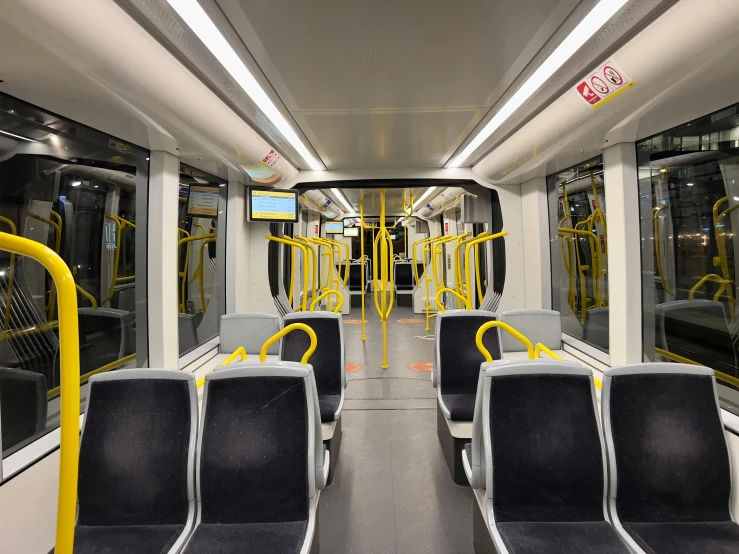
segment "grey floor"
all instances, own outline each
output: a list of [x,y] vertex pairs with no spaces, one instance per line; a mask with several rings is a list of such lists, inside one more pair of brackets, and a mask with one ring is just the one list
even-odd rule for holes
[[[382,370],[382,340],[381,325],[371,297],[367,295],[366,312],[366,341],[361,341],[361,325],[344,325],[347,362],[361,364],[365,368],[348,376],[347,398],[342,417],[343,438],[338,468],[333,484],[322,493],[320,501],[320,548],[322,554],[452,553],[457,554],[472,553],[472,491],[454,484],[443,457],[436,433],[436,392],[431,385],[429,374],[412,371],[407,368],[410,363],[432,361],[433,342],[423,323],[399,324],[398,319],[423,318],[408,308],[394,308],[388,322],[388,369]],[[360,308],[353,308],[347,319],[360,319]]]

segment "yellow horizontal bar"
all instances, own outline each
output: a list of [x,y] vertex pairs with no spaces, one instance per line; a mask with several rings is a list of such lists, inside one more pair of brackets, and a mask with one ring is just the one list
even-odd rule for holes
[[[703,364],[697,362],[688,358],[681,356],[660,348],[655,348],[655,352],[659,355],[677,362],[692,365],[707,367]],[[717,379],[728,383],[739,389],[739,379],[719,371],[714,370]]]
[[546,354],[551,358],[557,360],[562,360],[562,358],[556,354],[542,343],[537,343],[535,347],[535,354],[536,358],[541,358],[541,354],[542,352]]
[[[89,380],[90,377],[97,374],[106,372],[136,359],[136,354],[134,353],[107,364],[80,376],[80,386]],[[57,395],[60,391],[60,387],[54,387],[47,392],[47,398],[51,398]]]

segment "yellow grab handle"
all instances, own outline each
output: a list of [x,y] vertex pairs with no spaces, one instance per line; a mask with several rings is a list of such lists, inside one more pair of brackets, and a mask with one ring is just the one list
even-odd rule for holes
[[220,365],[226,365],[230,364],[240,357],[240,361],[247,361],[247,353],[244,347],[242,345],[232,353],[227,359],[223,361]]
[[529,359],[535,359],[535,350],[533,345],[530,340],[518,331],[506,323],[499,321],[491,321],[482,325],[478,330],[476,334],[476,343],[478,350],[482,353],[485,358],[486,362],[492,362],[493,360],[492,356],[483,343],[483,337],[486,331],[491,328],[499,328],[510,334],[524,344],[527,348]]
[[60,411],[60,461],[55,550],[57,554],[73,554],[76,514],[79,450],[80,378],[78,314],[77,303],[77,291],[72,273],[59,255],[51,249],[35,241],[5,233],[0,233],[0,249],[16,254],[30,257],[42,264],[51,275],[58,293],[61,384]]
[[461,294],[455,290],[447,287],[442,287],[437,291],[436,296],[436,302],[438,310],[443,314],[446,310],[442,304],[440,298],[442,294],[446,292],[450,293],[459,299],[462,300],[466,308],[469,309],[468,299]]
[[535,347],[535,354],[536,358],[541,358],[541,353],[543,352],[551,358],[557,360],[561,360],[563,359],[542,343],[537,343]]
[[506,236],[509,233],[506,231],[503,231],[490,235],[481,236],[465,242],[465,273],[466,279],[465,279],[468,302],[468,310],[472,309],[473,301],[473,286],[471,281],[470,264],[470,251],[472,246],[485,242]]
[[303,323],[293,323],[284,328],[267,340],[262,347],[260,354],[260,362],[265,362],[269,347],[286,335],[295,330],[303,330],[309,335],[310,341],[310,346],[301,359],[301,363],[305,365],[307,364],[310,358],[315,351],[317,346],[317,337],[312,328]]
[[343,295],[334,289],[329,289],[320,295],[311,302],[310,308],[310,312],[314,312],[315,309],[322,299],[332,294],[336,295],[338,298],[338,305],[334,309],[334,313],[338,313],[343,305],[344,301]]

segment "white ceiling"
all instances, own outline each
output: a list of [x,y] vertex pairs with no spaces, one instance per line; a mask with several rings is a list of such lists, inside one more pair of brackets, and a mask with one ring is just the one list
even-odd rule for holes
[[215,0],[289,111],[329,169],[425,167],[441,167],[492,106],[509,83],[520,72],[580,0],[467,0],[458,3],[445,0],[314,0],[308,3],[285,0]]

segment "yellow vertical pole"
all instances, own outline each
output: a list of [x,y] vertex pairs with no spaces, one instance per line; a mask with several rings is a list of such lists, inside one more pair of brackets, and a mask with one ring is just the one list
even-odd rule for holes
[[19,255],[30,257],[42,264],[51,275],[58,294],[61,381],[60,430],[60,466],[55,549],[56,554],[73,554],[77,494],[79,448],[80,380],[78,315],[76,286],[71,272],[60,256],[49,248],[35,241],[5,233],[0,233],[0,249]]
[[426,312],[426,331],[430,331],[430,319],[429,284],[431,282],[431,278],[428,275],[428,271],[429,265],[426,261],[426,253],[430,251],[430,247],[425,245],[424,245],[422,249],[423,262],[424,270],[424,276],[426,291],[426,300],[425,304]]
[[366,341],[365,326],[365,267],[364,244],[364,226],[363,211],[364,201],[360,199],[360,248],[361,270],[361,340]]
[[382,308],[383,316],[382,320],[383,342],[383,360],[382,369],[388,368],[387,353],[387,319],[385,315],[387,311],[387,300],[386,291],[388,279],[388,252],[385,234],[386,233],[385,212],[386,205],[385,198],[386,190],[381,188],[381,213],[380,217],[381,221],[381,228],[380,232],[382,235],[381,241],[382,273],[383,292],[382,297]]

